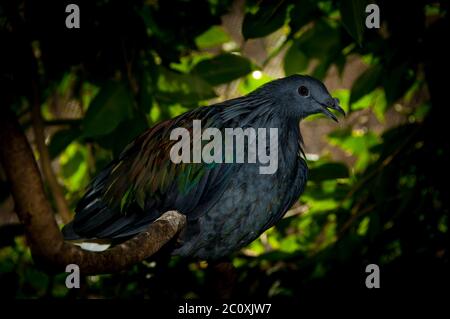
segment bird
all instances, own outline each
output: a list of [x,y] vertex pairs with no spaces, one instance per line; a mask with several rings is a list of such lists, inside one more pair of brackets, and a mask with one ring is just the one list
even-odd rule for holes
[[[146,230],[150,224],[167,211],[175,210],[186,216],[186,226],[179,236],[178,244],[172,250],[172,254],[206,260],[216,260],[230,255],[257,239],[261,233],[276,224],[299,199],[305,188],[308,172],[302,136],[299,123],[309,115],[321,113],[337,122],[337,117],[331,110],[345,114],[337,99],[332,97],[322,82],[310,76],[296,74],[268,82],[246,95],[214,104],[193,109],[174,118],[162,122],[148,129],[127,145],[124,150],[91,181],[86,192],[76,206],[74,219],[62,228],[64,239],[70,241],[82,241],[99,240],[117,243],[128,239]],[[192,133],[194,119],[201,121],[202,129],[214,128],[221,132],[228,128],[242,128],[265,129],[276,128],[278,133],[278,166],[276,172],[269,174],[261,174],[258,163],[241,162],[197,163],[173,162],[170,157],[170,150],[177,141],[170,138],[171,132],[177,128],[183,128]]]

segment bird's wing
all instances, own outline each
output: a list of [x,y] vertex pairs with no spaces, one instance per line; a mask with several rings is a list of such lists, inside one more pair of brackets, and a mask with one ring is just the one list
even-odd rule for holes
[[216,201],[227,187],[227,182],[237,165],[214,163],[210,164],[200,163],[184,163],[174,164],[170,158],[170,150],[177,141],[171,140],[170,135],[172,129],[179,127],[187,128],[192,135],[192,124],[194,119],[201,120],[202,129],[213,126],[220,129],[223,122],[221,115],[222,105],[207,107],[203,107],[184,114],[174,119],[163,122],[145,132],[126,147],[118,159],[113,162],[93,180],[86,194],[78,204],[74,221],[65,227],[64,232],[66,239],[92,238],[116,238],[130,236],[142,231],[153,221],[167,210],[176,209],[185,214],[188,219],[197,218],[193,213],[194,209],[200,207],[205,210]]

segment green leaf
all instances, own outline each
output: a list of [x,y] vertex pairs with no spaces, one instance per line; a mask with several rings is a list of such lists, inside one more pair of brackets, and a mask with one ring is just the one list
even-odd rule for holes
[[50,155],[52,159],[56,157],[71,143],[78,138],[82,134],[80,128],[71,128],[67,129],[61,130],[55,133],[52,137],[48,148]]
[[367,232],[370,221],[370,217],[367,216],[363,218],[359,224],[357,230],[357,234],[361,236],[364,236]]
[[395,103],[399,99],[405,95],[408,90],[414,83],[414,78],[408,74],[409,66],[407,62],[405,62],[389,70],[388,71],[385,77],[383,77],[383,85],[385,92],[387,104],[389,106]]
[[258,11],[254,13],[249,12],[245,15],[242,27],[242,33],[245,39],[247,39],[263,37],[277,30],[283,26],[285,22],[287,14],[287,3],[284,1],[279,1],[275,3],[269,1],[265,1],[260,4]]
[[324,20],[319,20],[313,27],[301,35],[297,40],[297,47],[309,58],[316,58],[323,61],[329,59],[337,53],[340,49],[340,40],[339,33],[338,29],[332,26]]
[[385,118],[384,116],[387,109],[387,106],[385,94],[383,90],[382,89],[378,89],[374,91],[373,98],[373,105],[372,109],[378,121],[379,121],[384,124]]
[[109,134],[98,139],[99,145],[106,149],[112,150],[114,156],[118,156],[128,143],[129,143],[140,134],[144,132],[148,127],[146,119],[140,116],[139,116],[123,121],[119,125],[114,131]]
[[339,54],[335,60],[334,63],[336,66],[337,67],[339,76],[342,78],[343,74],[346,64],[346,56],[343,54]]
[[365,132],[362,130],[336,130],[328,135],[328,140],[332,146],[333,145],[338,146],[350,154],[357,157],[357,161],[353,168],[358,171],[364,169],[376,156],[370,152],[371,147],[372,147],[379,143],[379,137],[371,131]]
[[326,75],[328,70],[332,63],[332,59],[328,58],[320,61],[319,63],[314,69],[312,76],[320,80],[322,80],[324,79]]
[[343,108],[346,113],[348,113],[349,107],[350,90],[348,89],[337,89],[333,91],[332,92],[332,96],[339,99],[341,107]]
[[49,284],[49,278],[46,274],[31,267],[25,269],[24,274],[24,279],[27,284],[32,288],[35,295],[35,296],[39,297],[44,295],[47,288]]
[[253,91],[259,87],[273,80],[274,79],[264,73],[263,72],[261,77],[257,79],[252,76],[252,74],[248,75],[241,81],[240,82],[238,87],[239,91],[242,95],[245,95]]
[[289,14],[290,18],[289,25],[292,33],[294,33],[301,29],[305,25],[310,22],[317,19],[321,14],[321,12],[317,6],[315,2],[308,0],[303,0],[301,1],[297,1],[296,4]]
[[159,38],[163,39],[167,37],[167,32],[162,28],[161,28],[155,20],[153,13],[150,7],[151,6],[143,6],[142,9],[136,11],[139,14],[143,21],[149,35],[154,35]]
[[363,40],[363,34],[365,27],[365,14],[366,0],[343,0],[341,3],[340,10],[342,22],[344,26],[347,31],[353,38],[360,47]]
[[111,132],[124,120],[131,117],[132,113],[133,98],[128,89],[122,83],[110,81],[103,86],[100,91],[93,100],[87,111],[86,115],[83,121],[84,135],[86,137],[94,137],[104,135]]
[[212,85],[216,85],[226,83],[246,75],[252,71],[252,65],[250,61],[244,57],[233,54],[222,54],[210,59],[201,61],[193,68],[192,73],[201,77]]
[[320,182],[326,180],[332,180],[340,178],[349,178],[349,172],[347,166],[343,164],[339,163],[326,163],[316,167],[311,168],[309,172],[309,181]]
[[350,106],[364,96],[368,94],[374,90],[379,84],[381,77],[383,69],[381,65],[377,64],[377,65],[372,66],[360,75],[354,83],[351,90],[351,94],[349,104]]
[[295,40],[293,44],[287,53],[285,59],[285,72],[292,73],[302,72],[300,70],[306,69],[308,60],[313,59],[318,59],[319,61],[314,69],[313,76],[320,79],[324,77],[332,63],[336,60],[339,55],[341,50],[338,29],[323,20],[319,20],[314,27],[302,34],[299,38]]
[[69,178],[75,174],[79,169],[81,164],[85,161],[85,158],[83,152],[79,150],[77,150],[68,160],[68,161],[63,164],[61,168],[61,172],[63,177],[65,178]]
[[179,103],[186,106],[195,104],[198,101],[210,99],[216,97],[216,95],[212,87],[201,77],[195,74],[182,74],[174,72],[164,67],[160,67],[157,87],[158,89],[154,96],[161,102],[166,103]]
[[302,72],[307,68],[309,60],[307,56],[300,50],[295,42],[294,42],[289,49],[286,54],[284,60],[284,71],[286,76]]
[[60,161],[61,169],[60,173],[65,187],[69,192],[77,191],[85,186],[89,181],[88,168],[87,164],[88,152],[87,147],[78,143],[71,143],[62,153],[60,157]]
[[218,26],[212,26],[212,27],[200,35],[195,38],[195,42],[198,48],[201,49],[209,48],[217,46],[230,41],[230,37],[223,28],[224,27]]

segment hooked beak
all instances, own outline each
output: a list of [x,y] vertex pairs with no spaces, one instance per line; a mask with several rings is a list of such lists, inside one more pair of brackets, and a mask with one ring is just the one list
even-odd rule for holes
[[328,109],[332,109],[337,111],[343,115],[346,116],[345,112],[339,104],[340,103],[338,99],[336,98],[330,98],[325,101],[325,103],[319,103],[322,107],[322,108],[321,112],[327,116],[328,117],[332,119],[336,122],[338,122],[338,121],[337,117]]

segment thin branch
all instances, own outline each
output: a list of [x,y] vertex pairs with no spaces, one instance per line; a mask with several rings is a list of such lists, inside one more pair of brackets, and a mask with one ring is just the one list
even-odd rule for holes
[[40,105],[36,84],[37,83],[33,83],[34,99],[32,107],[32,119],[35,138],[36,145],[39,153],[39,158],[44,176],[51,190],[52,196],[55,201],[59,215],[64,223],[68,223],[71,218],[71,213],[66,200],[61,186],[58,182],[51,166],[51,160],[47,146],[45,142],[45,137],[44,128]]
[[46,126],[80,126],[81,124],[81,120],[79,119],[57,119],[53,120],[44,120],[43,123]]
[[[86,144],[87,152],[87,156],[88,176],[91,178],[95,171],[95,160],[93,151],[93,147],[92,143],[88,142]],[[83,119],[85,116],[85,111],[82,98],[80,98],[80,103],[78,103],[79,110]],[[80,92],[80,96],[84,95],[82,94],[84,93]]]
[[185,216],[175,211],[166,212],[159,219],[152,223],[146,231],[121,244],[103,252],[95,252],[85,251],[72,244],[65,242],[53,217],[51,207],[46,197],[39,171],[29,144],[14,115],[4,108],[0,116],[0,159],[10,182],[18,216],[25,228],[29,245],[35,261],[39,261],[48,266],[57,270],[64,270],[67,264],[77,264],[83,274],[93,274],[117,272],[152,255],[179,233],[185,224]]

